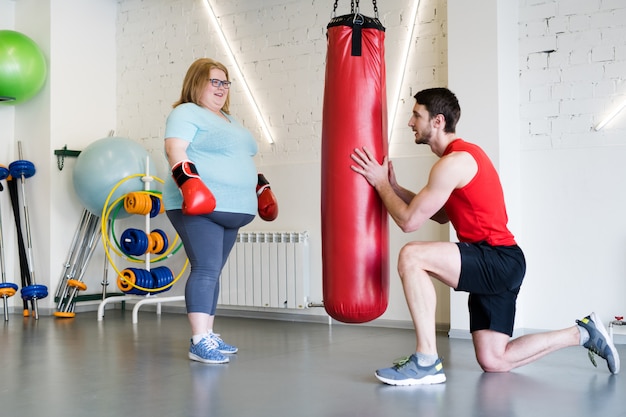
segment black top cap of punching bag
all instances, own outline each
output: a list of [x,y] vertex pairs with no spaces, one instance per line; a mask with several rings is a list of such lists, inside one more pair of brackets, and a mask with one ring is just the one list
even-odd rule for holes
[[348,15],[337,16],[332,18],[326,28],[337,26],[346,26],[353,27],[357,26],[362,28],[375,29],[385,31],[385,28],[382,24],[378,18],[374,18],[362,15],[363,14],[346,14]]
[[385,28],[384,27],[378,18],[373,18],[358,14],[349,14],[332,18],[327,27],[327,29],[334,27],[338,27],[343,26],[352,28],[351,56],[362,56],[362,29],[372,29],[384,32]]

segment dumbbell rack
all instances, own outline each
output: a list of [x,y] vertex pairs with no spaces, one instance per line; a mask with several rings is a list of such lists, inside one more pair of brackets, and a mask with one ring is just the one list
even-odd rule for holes
[[[80,298],[79,291],[84,291],[88,288],[83,279],[84,275],[91,258],[97,246],[97,242],[100,238],[100,234],[101,230],[99,226],[100,221],[99,217],[85,209],[84,209],[70,246],[69,252],[65,262],[64,262],[55,297],[57,304],[57,311],[54,312],[54,316],[58,318],[70,318],[75,317],[75,307]],[[105,271],[107,266],[105,263]]]
[[[110,297],[103,299],[99,305],[97,315],[97,321],[103,321],[105,309],[107,304],[118,302],[123,303],[127,301],[136,301],[132,311],[132,324],[138,324],[138,313],[140,308],[145,305],[156,304],[156,314],[160,315],[162,311],[162,303],[185,301],[184,295],[178,296],[163,297],[152,294],[143,295],[125,294],[127,295]],[[150,190],[150,185],[154,179],[149,172],[149,156],[146,163],[146,173],[141,179],[144,184],[144,191]],[[148,234],[150,230],[150,214],[145,214],[145,230]],[[146,251],[145,258],[145,266],[146,270],[150,271],[150,253]]]

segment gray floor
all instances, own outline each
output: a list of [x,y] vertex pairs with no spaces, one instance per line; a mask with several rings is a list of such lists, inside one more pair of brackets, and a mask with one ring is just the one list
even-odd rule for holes
[[[378,383],[372,374],[376,368],[389,365],[392,359],[408,354],[414,345],[412,331],[359,326],[333,325],[219,317],[215,327],[225,340],[241,347],[229,365],[207,365],[188,361],[188,325],[184,314],[139,313],[139,324],[133,325],[130,311],[112,310],[98,323],[95,312],[80,313],[73,320],[41,316],[39,320],[13,315],[2,327],[0,339],[0,392],[2,416],[204,416],[219,417],[312,416],[390,416],[626,416],[626,375],[611,376],[602,360],[597,369],[591,365],[583,348],[569,348],[553,354],[535,363],[507,374],[484,374],[476,363],[470,341],[441,336],[438,340],[448,380],[444,385],[416,387],[392,387]],[[626,345],[619,345],[621,356],[626,359]]]

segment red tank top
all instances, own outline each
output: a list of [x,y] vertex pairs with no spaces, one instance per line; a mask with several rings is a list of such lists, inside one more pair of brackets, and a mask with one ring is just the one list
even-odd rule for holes
[[505,205],[503,192],[497,171],[488,157],[480,147],[456,138],[444,151],[443,156],[460,151],[469,153],[477,163],[478,169],[474,178],[464,187],[453,191],[444,207],[450,221],[456,230],[459,241],[472,243],[484,241],[493,246],[510,246],[516,244],[513,234],[507,228],[508,218]]

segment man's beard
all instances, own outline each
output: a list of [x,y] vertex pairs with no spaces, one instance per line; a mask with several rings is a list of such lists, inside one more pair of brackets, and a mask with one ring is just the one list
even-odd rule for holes
[[431,136],[431,132],[429,131],[421,134],[415,138],[415,143],[419,145],[420,144],[427,144],[427,146],[430,142]]

